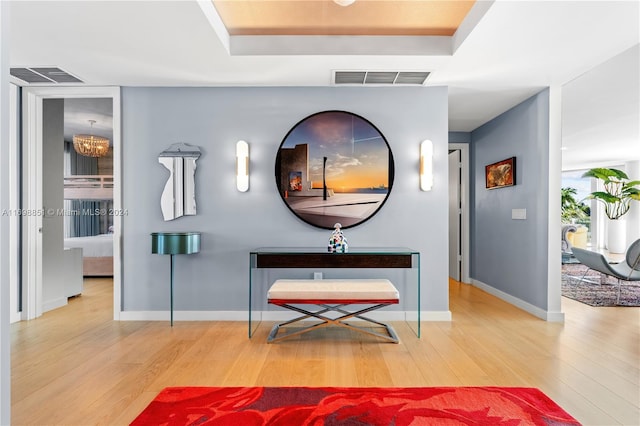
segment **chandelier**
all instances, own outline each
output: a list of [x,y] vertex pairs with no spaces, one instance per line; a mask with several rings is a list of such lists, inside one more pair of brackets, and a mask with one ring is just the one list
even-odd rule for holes
[[[109,139],[99,136],[88,134],[79,134],[73,136],[73,145],[76,152],[81,155],[91,157],[101,157],[106,155],[109,151]],[[90,123],[92,128],[96,120],[88,120]]]

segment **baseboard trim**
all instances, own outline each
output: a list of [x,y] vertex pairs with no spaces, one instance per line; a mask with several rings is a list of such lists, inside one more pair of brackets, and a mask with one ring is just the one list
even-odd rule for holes
[[[174,311],[173,316],[174,321],[248,321],[248,316],[247,311]],[[120,321],[170,321],[170,311],[120,311]]]
[[448,322],[452,321],[452,315],[451,311],[421,311],[421,321],[434,322]]
[[565,316],[563,312],[561,312],[553,311],[555,312],[547,311],[545,320],[551,322],[559,322],[563,323],[565,320]]
[[68,303],[67,299],[68,298],[64,297],[63,298],[59,298],[48,301],[43,303],[43,308],[42,313],[47,312],[67,305]]
[[475,279],[471,279],[471,284],[499,298],[543,320],[551,322],[564,322],[564,312],[547,311],[511,295],[493,287],[490,285]]
[[[247,311],[174,311],[174,321],[248,321],[248,315]],[[169,321],[170,317],[170,311],[122,311],[120,314],[120,321]],[[404,321],[408,318],[415,318],[415,312],[395,311],[388,311],[386,312],[370,312],[366,316],[379,321]],[[285,321],[292,318],[293,312],[282,310],[284,311],[269,311],[257,312],[253,315],[256,319],[262,316],[262,321]],[[421,321],[451,321],[452,316],[450,311],[421,311]]]

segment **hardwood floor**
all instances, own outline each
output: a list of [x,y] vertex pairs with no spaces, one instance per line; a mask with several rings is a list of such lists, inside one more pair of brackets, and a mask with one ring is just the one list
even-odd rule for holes
[[401,344],[380,343],[361,334],[353,336],[349,330],[324,329],[317,333],[270,345],[265,342],[271,324],[261,324],[255,337],[249,341],[245,322],[177,322],[172,329],[167,322],[112,322],[112,282],[108,279],[85,280],[85,292],[66,307],[49,312],[36,320],[12,324],[12,425],[127,425],[165,386],[285,386],[465,386],[484,385],[538,387],[585,425],[640,425],[640,308],[594,308],[563,298],[566,322],[561,324],[542,321],[476,288],[452,281],[450,285],[452,322],[424,322],[422,339],[417,339],[405,323],[393,323]]

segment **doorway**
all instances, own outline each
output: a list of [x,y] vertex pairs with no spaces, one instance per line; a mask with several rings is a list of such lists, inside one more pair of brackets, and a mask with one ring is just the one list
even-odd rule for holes
[[448,164],[449,212],[449,276],[455,280],[466,283],[470,282],[469,273],[469,203],[469,193],[468,189],[469,175],[469,148],[467,144],[449,144]]
[[460,189],[461,189],[461,169],[460,150],[450,150],[448,155],[449,171],[448,179],[449,185],[449,276],[457,281],[461,281],[462,271],[461,235],[462,231],[462,217]]
[[[44,113],[49,113],[50,107],[44,100],[62,100],[70,98],[110,98],[113,106],[113,210],[122,212],[121,184],[120,88],[44,87],[23,88],[23,208],[29,211],[42,212],[44,214],[23,217],[22,240],[23,249],[22,278],[22,319],[31,319],[42,315],[45,302],[43,290],[43,235],[45,222],[54,221],[56,214],[52,217],[47,213],[50,209],[43,200],[43,163],[44,159],[43,140]],[[113,216],[113,318],[119,320],[121,308],[121,237],[122,217]]]

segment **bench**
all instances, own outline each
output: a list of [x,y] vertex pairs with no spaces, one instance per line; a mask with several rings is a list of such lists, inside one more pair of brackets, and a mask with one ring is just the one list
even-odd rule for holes
[[[268,303],[304,314],[288,321],[274,325],[266,341],[270,343],[331,325],[343,327],[377,337],[390,342],[398,343],[399,339],[391,326],[361,315],[389,305],[399,303],[399,292],[388,279],[280,279],[275,281],[268,291]],[[309,318],[316,318],[321,322],[278,336],[281,327]],[[355,318],[369,322],[385,329],[385,334],[343,322],[350,318]],[[344,308],[350,305],[372,305],[351,313]],[[294,305],[317,305],[321,309],[314,312]],[[336,318],[325,316],[329,312],[336,312],[341,315]]]

